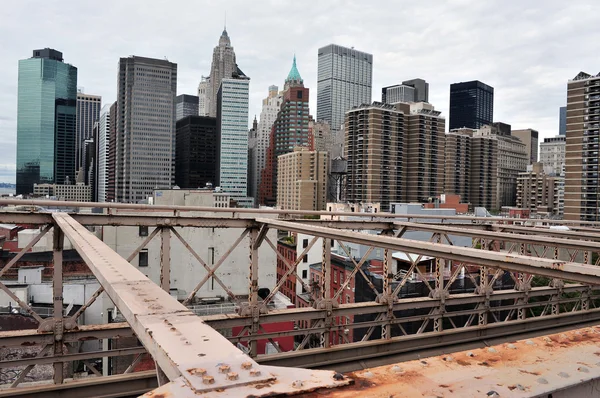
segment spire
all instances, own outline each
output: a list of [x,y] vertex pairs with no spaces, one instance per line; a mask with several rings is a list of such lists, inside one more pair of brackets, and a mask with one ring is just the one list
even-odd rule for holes
[[296,63],[296,57],[294,53],[294,55],[292,67],[287,77],[285,82],[288,83],[298,83],[302,85],[303,81],[297,68]]

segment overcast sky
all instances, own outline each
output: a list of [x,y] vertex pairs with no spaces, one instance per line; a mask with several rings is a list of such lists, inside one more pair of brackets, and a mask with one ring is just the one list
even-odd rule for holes
[[449,88],[450,83],[479,79],[495,88],[494,120],[511,124],[515,128],[536,128],[544,138],[558,134],[558,109],[566,100],[566,83],[581,70],[595,74],[600,72],[600,0],[529,0],[525,1],[457,0],[435,1],[365,0],[230,0],[226,1],[188,0],[4,0],[0,17],[0,47],[3,53],[0,68],[0,182],[15,182],[18,74],[18,60],[30,57],[33,49],[50,47],[63,52],[64,60],[78,67],[78,85],[88,93],[102,95],[104,104],[116,100],[117,63],[120,57],[134,55],[167,59],[178,64],[178,93],[195,94],[200,77],[209,73],[213,47],[217,45],[227,12],[227,28],[241,69],[251,78],[250,119],[260,114],[261,101],[271,84],[282,86],[296,52],[299,71],[311,91],[311,114],[316,115],[317,48],[334,43],[373,53],[373,100],[380,100],[381,87],[419,76],[430,82],[430,102],[448,118]]

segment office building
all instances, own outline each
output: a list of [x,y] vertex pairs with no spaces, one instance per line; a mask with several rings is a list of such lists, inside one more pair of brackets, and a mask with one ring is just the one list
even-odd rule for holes
[[404,148],[406,156],[404,156],[404,182],[406,186],[404,201],[415,202],[423,203],[444,193],[445,153],[445,119],[440,116],[441,112],[435,110],[432,105],[424,102],[407,104],[397,104],[396,107],[405,113],[404,142]]
[[98,169],[97,176],[98,174],[97,189],[97,198],[99,202],[105,202],[106,200],[108,180],[108,152],[110,140],[110,111],[111,105],[107,105],[103,106],[100,112],[98,127]]
[[218,136],[217,141],[216,186],[220,186],[222,191],[228,194],[242,206],[252,207],[253,203],[248,198],[247,186],[248,152],[248,123],[249,101],[249,78],[245,76],[239,76],[235,78],[223,79],[217,95],[217,128]]
[[497,140],[498,147],[497,164],[497,204],[499,208],[505,206],[515,206],[516,202],[516,194],[517,178],[519,173],[526,171],[530,156],[526,149],[526,145],[518,138],[511,135],[505,135],[494,126],[487,125],[475,131],[473,135],[491,137]]
[[411,102],[415,102],[415,90],[413,87],[401,84],[401,85],[390,86],[382,88],[382,102],[386,104],[394,104],[402,102],[406,103]]
[[204,188],[209,182],[213,187],[216,182],[217,158],[217,122],[216,118],[200,116],[188,116],[177,121],[176,126],[176,154],[175,183],[178,187],[183,189]]
[[559,108],[559,135],[564,136],[566,135],[566,121],[567,107],[565,106]]
[[85,166],[84,165],[83,151],[85,141],[92,138],[94,123],[98,122],[101,108],[101,96],[86,94],[79,90],[77,91],[77,117],[76,140],[76,171]]
[[470,201],[471,163],[471,146],[473,133],[472,129],[464,129],[451,130],[445,137],[445,176],[444,191],[446,194],[457,195],[461,196],[462,201],[467,203]]
[[210,92],[210,77],[202,76],[198,88],[198,116],[208,116],[208,107],[207,105],[209,100],[208,96]]
[[559,217],[563,215],[564,185],[563,177],[553,175],[554,171],[551,166],[546,166],[539,162],[529,165],[527,172],[519,173],[517,188],[517,207],[527,209],[541,216],[550,216]]
[[309,134],[312,138],[314,149],[317,151],[323,151],[328,152],[331,156],[331,152],[334,150],[335,142],[335,135],[327,122],[318,122],[310,119],[309,124]]
[[205,113],[212,117],[216,117],[218,105],[217,100],[218,93],[223,79],[230,79],[237,76],[244,76],[244,74],[238,67],[236,63],[236,56],[226,29],[224,29],[219,39],[218,46],[214,47],[210,74],[205,88],[201,80],[200,87],[206,89],[204,104]]
[[116,101],[110,106],[109,115],[109,130],[108,135],[109,137],[107,157],[107,175],[106,198],[106,202],[114,202],[116,199],[116,172],[117,150],[117,103]]
[[92,187],[83,183],[78,183],[76,184],[34,184],[33,191],[34,196],[47,197],[54,198],[60,201],[67,201],[90,202],[92,201]]
[[257,177],[255,174],[257,170],[258,166],[257,152],[258,140],[258,122],[255,114],[253,122],[252,127],[248,132],[248,171],[247,169],[248,193],[249,197],[257,200],[258,190],[258,186],[256,185]]
[[255,187],[254,198],[259,202],[260,193],[259,193],[262,182],[262,171],[265,167],[266,163],[266,154],[270,143],[271,131],[280,109],[283,99],[283,94],[276,85],[270,85],[268,91],[268,96],[262,102],[262,108],[256,134],[256,161],[252,164],[253,170],[251,175],[252,179],[251,185]]
[[600,200],[599,191],[600,187],[598,175],[600,164],[600,159],[598,146],[600,138],[600,73],[594,76],[581,71],[574,79],[569,81],[567,87],[567,98],[565,176],[565,195],[564,218],[568,220],[600,221]]
[[16,194],[29,194],[33,192],[33,185],[41,183],[54,183],[63,184],[68,176],[73,182],[75,178],[75,154],[77,94],[77,68],[63,62],[62,52],[47,48],[33,51],[32,58],[19,61],[18,84]]
[[450,89],[450,101],[449,130],[465,127],[474,129],[478,129],[485,125],[491,125],[493,121],[493,114],[494,92],[494,88],[479,81],[471,81],[451,84]]
[[559,136],[545,138],[543,142],[540,145],[540,162],[547,166],[551,167],[555,175],[561,175],[564,173],[565,165],[566,135],[557,135]]
[[327,121],[333,130],[337,130],[344,123],[345,113],[357,105],[371,104],[373,56],[367,53],[333,44],[318,49],[317,113],[317,121]]
[[511,135],[517,137],[525,144],[527,153],[529,154],[529,164],[537,163],[538,159],[539,133],[535,130],[531,129],[522,129],[520,130],[512,130]]
[[177,64],[164,60],[133,56],[126,58],[121,58],[119,63],[116,135],[116,164],[115,168],[116,188],[116,202],[135,203],[146,201],[156,187],[171,187],[174,181],[175,133],[175,102],[177,82]]
[[406,154],[405,141],[405,114],[394,106],[376,102],[370,105],[357,106],[346,114],[344,156],[347,162],[346,200],[350,203],[380,203],[383,210],[388,211],[390,203],[404,201],[404,158]]
[[291,152],[295,146],[310,147],[309,126],[309,89],[305,87],[296,65],[296,59],[294,55],[292,67],[285,81],[281,107],[273,124],[268,147],[266,154],[265,166],[261,173],[261,184],[259,190],[259,203],[271,206],[276,205],[277,185],[277,158],[281,155]]
[[498,167],[499,149],[498,140],[491,136],[479,136],[473,135],[471,143],[470,191],[469,200],[473,207],[483,207],[489,210],[499,210],[498,195]]
[[326,205],[328,165],[329,165],[328,153],[324,151],[312,151],[308,148],[304,147],[296,147],[293,152],[281,155],[278,158],[277,206],[279,209],[292,210],[303,210],[316,211],[325,210]]
[[429,102],[429,84],[423,79],[417,78],[415,79],[407,80],[402,82],[402,85],[408,86],[414,88],[414,102]]
[[176,97],[175,101],[176,107],[175,114],[176,112],[176,122],[188,116],[199,116],[199,97],[185,94],[183,94]]

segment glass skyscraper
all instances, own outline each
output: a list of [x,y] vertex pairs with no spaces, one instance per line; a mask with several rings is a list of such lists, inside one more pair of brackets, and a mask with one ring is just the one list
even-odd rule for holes
[[493,121],[494,88],[479,81],[471,81],[451,84],[450,89],[450,104],[449,127],[450,130],[466,127],[467,128],[478,129],[485,125],[491,125]]
[[40,50],[34,50],[32,58],[19,61],[17,130],[17,194],[29,194],[33,192],[33,183],[52,183],[63,184],[68,181],[75,183],[75,144],[76,122],[77,80],[77,68],[63,62],[62,52],[47,48]]
[[318,50],[317,114],[317,121],[327,121],[333,130],[337,131],[344,122],[346,112],[356,106],[371,103],[372,87],[372,77],[373,55],[353,49],[331,44]]

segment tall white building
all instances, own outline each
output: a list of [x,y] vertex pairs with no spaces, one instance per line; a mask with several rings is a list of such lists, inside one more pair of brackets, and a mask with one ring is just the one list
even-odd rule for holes
[[229,79],[235,76],[243,76],[243,73],[237,68],[235,53],[226,29],[224,29],[220,37],[218,46],[214,47],[210,74],[207,85],[207,90],[204,103],[205,113],[214,118],[217,114],[217,95],[223,79]]
[[98,135],[98,202],[106,202],[106,192],[108,181],[108,170],[107,166],[108,156],[108,150],[110,139],[110,112],[111,104],[106,104],[100,111]]
[[252,175],[253,180],[252,185],[255,187],[260,187],[261,179],[261,171],[265,168],[266,162],[266,153],[270,143],[271,129],[279,111],[283,100],[282,93],[278,91],[278,86],[274,85],[270,85],[268,93],[268,97],[263,99],[261,112],[257,130],[256,155],[256,161],[253,165],[254,169]]
[[86,94],[79,90],[77,94],[77,118],[75,154],[75,169],[76,173],[81,167],[84,167],[85,160],[83,156],[85,143],[85,140],[93,138],[93,131],[94,123],[98,122],[101,105],[101,96]]
[[177,83],[177,64],[164,60],[133,56],[126,58],[121,58],[119,64],[117,107],[116,108],[116,165],[115,169],[116,185],[116,201],[124,203],[140,203],[151,197],[156,187],[171,187],[174,182],[175,148],[175,102]]
[[333,44],[318,49],[317,115],[317,120],[323,120],[328,122],[333,130],[337,130],[344,122],[345,112],[362,104],[371,104],[373,55],[367,53]]
[[544,140],[540,145],[540,162],[552,168],[555,175],[560,175],[564,172],[565,162],[566,140],[566,135],[558,135],[558,136],[546,138]]
[[217,174],[217,184],[223,192],[227,193],[242,206],[252,207],[252,201],[248,196],[247,186],[248,170],[248,123],[249,101],[249,77],[241,76],[237,78],[223,79],[217,94],[217,128],[219,136],[217,142],[217,162],[219,166]]
[[199,102],[198,106],[199,110],[199,116],[208,116],[208,103],[210,96],[210,77],[202,76],[201,80],[198,87],[198,92]]

